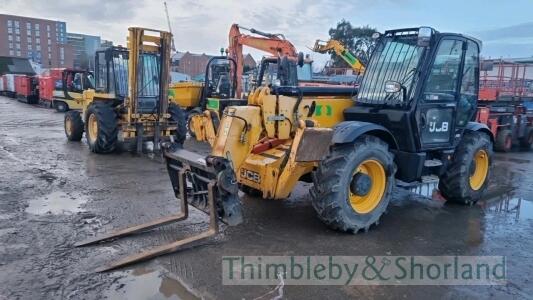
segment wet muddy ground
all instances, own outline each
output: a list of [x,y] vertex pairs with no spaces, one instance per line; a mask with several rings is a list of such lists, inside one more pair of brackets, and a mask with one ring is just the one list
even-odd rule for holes
[[[159,157],[137,156],[127,153],[107,155],[90,154],[85,143],[68,143],[63,134],[63,114],[0,97],[0,178],[0,299],[195,299],[199,298],[242,299],[270,299],[282,293],[286,299],[336,299],[349,297],[387,299],[410,298],[494,298],[531,299],[533,266],[533,152],[518,152],[496,156],[490,191],[485,200],[472,207],[450,205],[398,189],[388,213],[377,227],[364,234],[353,235],[340,233],[328,229],[316,217],[307,195],[308,185],[301,184],[287,201],[269,201],[243,196],[245,211],[245,224],[235,227],[222,227],[222,233],[206,242],[185,250],[113,272],[96,273],[95,269],[116,258],[200,232],[207,228],[207,216],[193,209],[187,221],[105,244],[75,249],[72,244],[89,236],[175,213],[179,208],[172,192],[165,168]],[[221,283],[222,257],[227,255],[502,255],[507,257],[507,285],[492,286],[285,286],[272,292],[275,286],[226,286]],[[195,147],[205,153],[207,146],[188,143],[187,148]]]

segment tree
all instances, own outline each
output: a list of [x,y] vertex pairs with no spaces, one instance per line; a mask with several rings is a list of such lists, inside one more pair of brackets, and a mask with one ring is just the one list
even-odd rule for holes
[[[367,64],[374,46],[374,41],[371,36],[378,30],[367,25],[360,27],[353,27],[349,21],[342,19],[339,23],[338,21],[336,28],[331,28],[329,31],[330,38],[340,41],[347,48],[365,65]],[[338,67],[345,67],[345,62],[334,53],[330,53],[333,62],[333,66]]]

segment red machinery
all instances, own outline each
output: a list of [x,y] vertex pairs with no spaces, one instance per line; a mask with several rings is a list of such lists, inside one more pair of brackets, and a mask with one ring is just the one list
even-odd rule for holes
[[491,65],[480,73],[479,95],[477,121],[487,124],[496,138],[494,146],[496,151],[505,152],[510,151],[513,145],[518,145],[525,149],[531,149],[533,142],[533,64],[504,62],[506,61],[501,60],[496,61],[485,61],[484,66]]
[[37,104],[39,99],[38,86],[38,81],[36,77],[24,75],[15,75],[15,89],[16,95],[18,100],[24,102],[31,104]]
[[54,78],[50,76],[39,76],[39,96],[41,101],[46,107],[50,107],[52,106],[53,98],[54,94],[55,82]]

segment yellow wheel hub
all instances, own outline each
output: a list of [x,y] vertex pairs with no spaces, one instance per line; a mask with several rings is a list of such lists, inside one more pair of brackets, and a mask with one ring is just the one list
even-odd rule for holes
[[93,114],[92,113],[89,117],[87,126],[88,130],[88,136],[89,140],[93,143],[96,142],[98,134],[98,124],[96,116]]
[[68,136],[70,136],[72,133],[72,120],[70,118],[66,118],[65,123],[65,130]]
[[349,192],[349,201],[351,206],[355,212],[362,214],[368,213],[372,211],[377,207],[384,195],[387,183],[387,179],[383,165],[376,160],[364,160],[355,171],[352,177],[352,181],[357,176],[362,174],[366,175],[365,177],[369,179],[370,184],[363,193],[354,193],[352,188],[348,186]]
[[474,157],[473,167],[474,169],[471,174],[469,181],[470,187],[474,190],[478,191],[482,187],[486,180],[489,168],[489,159],[488,155],[486,151],[481,149],[477,151]]

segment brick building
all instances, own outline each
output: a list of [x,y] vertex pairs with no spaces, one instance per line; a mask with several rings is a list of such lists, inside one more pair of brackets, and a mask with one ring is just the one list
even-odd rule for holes
[[41,64],[43,68],[58,67],[72,67],[73,63],[73,52],[72,47],[67,44],[66,29],[66,23],[59,21],[24,17],[20,16],[0,14],[0,56],[6,56],[24,58],[28,58],[37,63]]
[[[213,56],[204,54],[196,54],[188,52],[175,54],[173,60],[172,66],[173,71],[175,71],[186,74],[192,77],[205,73],[205,69],[209,60]],[[251,55],[248,54],[244,56],[244,64],[246,68],[253,69],[257,66],[255,61]]]

